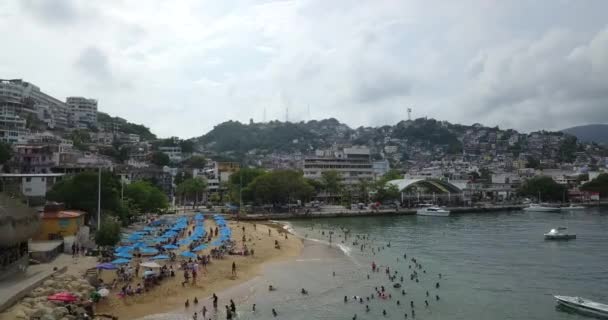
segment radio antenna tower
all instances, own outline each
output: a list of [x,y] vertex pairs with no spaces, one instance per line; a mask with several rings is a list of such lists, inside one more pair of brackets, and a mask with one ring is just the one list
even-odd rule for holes
[[290,108],[286,107],[285,116],[285,122],[288,122],[289,120],[289,109]]
[[408,117],[408,121],[411,121],[411,116],[412,108],[407,108]]

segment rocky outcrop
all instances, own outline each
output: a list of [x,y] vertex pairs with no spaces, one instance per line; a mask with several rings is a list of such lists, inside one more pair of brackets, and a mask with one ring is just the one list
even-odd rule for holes
[[69,320],[78,318],[77,314],[83,314],[85,309],[79,308],[74,308],[72,314],[70,314],[64,303],[48,301],[47,297],[53,294],[66,291],[71,293],[83,300],[87,300],[94,289],[86,280],[72,275],[63,274],[59,274],[45,281],[38,287],[33,290],[24,298],[11,308],[9,312],[14,319],[26,319],[35,318],[43,320]]

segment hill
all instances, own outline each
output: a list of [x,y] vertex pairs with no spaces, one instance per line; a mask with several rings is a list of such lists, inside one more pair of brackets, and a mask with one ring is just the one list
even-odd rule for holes
[[591,124],[590,125],[576,126],[561,131],[575,136],[581,141],[588,142],[595,142],[601,144],[608,145],[608,124]]

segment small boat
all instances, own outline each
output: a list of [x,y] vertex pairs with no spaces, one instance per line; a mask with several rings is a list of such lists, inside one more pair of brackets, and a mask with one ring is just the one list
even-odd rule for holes
[[557,228],[551,229],[549,232],[544,234],[545,240],[565,240],[576,239],[576,234],[568,234],[568,233],[564,231],[568,229],[564,227],[559,227]]
[[557,301],[558,305],[581,312],[587,314],[602,317],[608,317],[608,305],[584,299],[580,297],[562,296],[556,296],[555,297]]
[[530,204],[529,206],[523,209],[524,211],[537,212],[559,212],[561,209],[559,207],[555,207],[546,205],[536,204]]
[[426,216],[437,216],[446,217],[450,215],[450,211],[436,206],[425,206],[427,207],[419,208],[416,213],[417,215]]
[[572,204],[570,204],[570,205],[566,207],[562,207],[562,210],[584,210],[587,208],[583,206],[579,206]]

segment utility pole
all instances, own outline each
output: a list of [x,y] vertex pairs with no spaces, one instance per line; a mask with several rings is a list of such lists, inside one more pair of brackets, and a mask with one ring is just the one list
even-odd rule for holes
[[408,121],[411,121],[411,116],[412,108],[407,108],[408,117]]
[[98,169],[98,193],[97,212],[97,228],[99,231],[101,224],[101,211],[100,207],[101,201],[101,165]]

